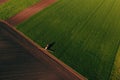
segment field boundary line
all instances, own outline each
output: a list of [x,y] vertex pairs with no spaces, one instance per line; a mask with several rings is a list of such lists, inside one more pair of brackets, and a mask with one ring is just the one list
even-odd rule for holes
[[35,4],[34,5],[27,8],[14,16],[13,16],[7,20],[6,21],[10,24],[14,26],[15,26],[23,22],[28,19],[32,16],[40,11],[41,11],[54,3],[58,1],[56,0],[41,0],[41,1]]
[[74,79],[72,80],[89,80],[74,70],[63,62],[61,61],[49,52],[43,48],[39,45],[37,44],[32,40],[26,36],[21,32],[18,30],[12,25],[5,21],[1,20],[0,21],[0,25],[2,32],[5,32],[3,33],[11,37],[11,39],[12,39],[18,43],[22,46],[32,54],[36,59],[41,60],[41,59],[45,61],[50,65],[54,67],[58,72],[60,72],[66,76],[70,78],[70,77]]

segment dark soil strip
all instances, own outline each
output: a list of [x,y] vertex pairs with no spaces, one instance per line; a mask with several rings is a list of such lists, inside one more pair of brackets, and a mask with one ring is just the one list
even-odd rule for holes
[[0,0],[0,5],[8,1],[9,0]]
[[42,10],[56,2],[58,0],[43,0],[38,3],[26,9],[14,16],[7,20],[8,23],[15,26],[28,19],[28,18]]

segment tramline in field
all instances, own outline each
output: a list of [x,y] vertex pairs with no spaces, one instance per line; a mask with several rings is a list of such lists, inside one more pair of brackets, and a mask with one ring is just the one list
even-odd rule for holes
[[18,29],[28,36],[33,40],[39,44],[44,47],[49,43],[53,41],[57,42],[56,43],[52,48],[56,51],[52,53],[60,59],[77,71],[86,77],[90,80],[109,80],[110,78],[111,73],[118,48],[120,38],[119,37],[120,33],[119,22],[120,13],[119,10],[118,12],[120,3],[119,0],[90,0],[92,1],[84,0],[76,0],[72,1],[64,0],[60,0],[55,4],[32,17],[27,21],[17,26]]
[[[26,21],[16,26],[18,30],[19,30],[29,37],[34,41],[43,47],[47,47],[45,46],[50,43],[55,42],[54,46],[51,47],[53,51],[52,54],[80,73],[90,80],[120,80],[119,63],[119,55],[120,37],[120,13],[119,9],[120,5],[120,1],[118,0],[75,0],[71,1],[67,0],[59,0],[51,6],[31,17]],[[14,0],[10,0],[4,4],[0,5],[0,18],[5,20],[18,13],[22,10],[40,0],[29,1],[27,0],[21,0],[21,2],[18,2]],[[19,6],[24,3],[23,7]]]

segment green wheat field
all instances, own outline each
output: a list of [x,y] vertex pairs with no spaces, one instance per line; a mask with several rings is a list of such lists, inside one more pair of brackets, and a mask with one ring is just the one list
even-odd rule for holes
[[[46,45],[54,42],[55,43],[52,47],[52,51],[51,53],[78,72],[90,80],[120,80],[120,47],[119,49],[120,43],[120,0],[58,0],[56,3],[45,9],[36,14],[24,22],[15,27],[22,32],[27,36],[40,45],[40,46],[45,47]],[[22,9],[27,6],[31,5],[31,3],[34,3],[38,1],[38,0],[26,0],[22,0],[17,3],[17,1],[15,0],[10,0],[12,1],[4,4],[5,5],[0,5],[0,18],[2,19],[6,19],[12,15],[15,14]],[[14,8],[13,12],[12,13],[10,8],[9,10],[9,5],[11,8],[14,4],[18,8]],[[18,6],[25,2],[27,3],[23,5],[23,7]]]

